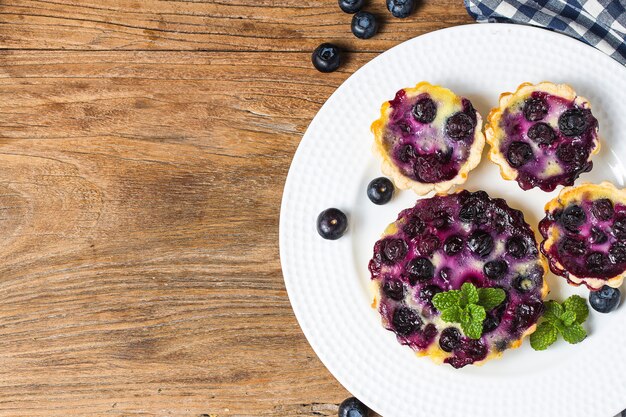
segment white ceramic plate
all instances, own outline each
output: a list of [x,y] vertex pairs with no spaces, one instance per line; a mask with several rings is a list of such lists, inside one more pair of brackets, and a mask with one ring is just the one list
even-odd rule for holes
[[[521,82],[567,82],[592,103],[603,140],[601,153],[594,158],[594,169],[577,182],[609,180],[623,188],[626,180],[626,69],[602,53],[575,40],[545,30],[516,25],[476,24],[438,31],[410,40],[380,55],[351,76],[326,102],[310,125],[293,160],[284,191],[280,223],[280,253],[285,282],[295,314],[311,346],[334,376],[353,394],[383,416],[473,417],[614,416],[626,406],[626,305],[606,316],[593,312],[586,324],[591,336],[576,346],[560,341],[545,352],[534,352],[526,341],[520,349],[506,351],[501,359],[457,370],[447,365],[437,365],[397,342],[394,334],[382,328],[378,313],[370,307],[368,263],[374,243],[387,224],[395,220],[399,210],[413,205],[417,197],[410,191],[399,192],[387,206],[375,206],[366,197],[367,182],[381,175],[378,162],[370,152],[373,137],[368,128],[378,116],[381,103],[394,97],[396,91],[425,80],[446,86],[471,100],[484,117],[502,92],[513,91]],[[485,157],[464,187],[471,190],[485,189],[491,196],[504,197],[512,207],[522,209],[528,222],[534,226],[543,216],[543,205],[558,192],[522,191],[514,181],[502,181],[496,166]],[[349,215],[349,231],[338,241],[325,241],[316,233],[316,216],[328,207],[337,207]],[[570,287],[550,274],[548,280],[552,290],[550,298],[562,299],[573,292],[587,297],[587,290]]]

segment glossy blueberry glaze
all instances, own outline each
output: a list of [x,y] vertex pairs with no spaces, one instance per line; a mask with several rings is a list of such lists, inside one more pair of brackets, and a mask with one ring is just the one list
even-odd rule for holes
[[469,156],[471,146],[474,141],[475,128],[477,121],[477,114],[470,101],[462,98],[460,111],[455,111],[442,115],[444,105],[432,99],[427,92],[410,98],[404,90],[400,90],[390,102],[391,112],[384,134],[384,144],[394,163],[406,177],[422,183],[433,183],[446,181],[455,177]]
[[579,278],[593,278],[606,280],[620,274],[626,270],[626,206],[622,204],[614,204],[606,198],[595,200],[585,199],[579,204],[571,204],[561,209],[546,213],[546,217],[540,222],[539,227],[542,236],[546,239],[553,234],[555,228],[559,238],[547,251],[545,247],[545,240],[541,245],[541,249],[550,262],[550,268],[555,274],[568,278],[570,273]]
[[579,175],[592,169],[593,164],[588,159],[596,144],[598,122],[589,109],[579,107],[571,100],[536,90],[530,97],[516,106],[504,110],[499,127],[505,132],[505,139],[501,141],[499,149],[510,165],[518,171],[517,181],[522,189],[526,190],[537,187],[545,191],[552,191],[559,185],[572,185]]
[[[379,310],[386,328],[396,333],[399,342],[419,351],[442,346],[446,362],[458,368],[484,359],[490,351],[500,351],[505,349],[535,323],[542,312],[543,269],[533,232],[524,220],[522,212],[510,208],[503,199],[492,199],[483,191],[474,192],[462,191],[451,195],[440,195],[427,199],[418,200],[414,207],[401,212],[389,233],[375,244],[373,257],[369,264],[371,279],[380,283]],[[443,330],[453,325],[441,321],[438,311],[432,307],[429,297],[436,292],[460,288],[464,282],[470,282],[479,287],[500,287],[508,294],[505,302],[488,313],[489,322],[485,326],[486,331],[480,339],[472,340],[461,334],[460,340],[450,339],[454,331],[448,330],[443,340],[439,340]],[[489,272],[490,278],[485,273],[485,264],[490,263]]]

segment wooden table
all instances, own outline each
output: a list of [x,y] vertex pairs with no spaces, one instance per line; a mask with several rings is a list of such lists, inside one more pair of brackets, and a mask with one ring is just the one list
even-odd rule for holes
[[[291,309],[283,283],[278,254],[278,220],[282,189],[292,157],[308,123],[331,93],[355,70],[386,49],[422,33],[471,21],[459,0],[427,0],[410,19],[394,19],[385,9],[384,0],[370,0],[369,9],[384,18],[380,33],[371,40],[359,40],[350,35],[350,16],[339,11],[335,0],[0,0],[0,416],[303,416],[336,415],[338,403],[349,395],[321,364],[303,336]],[[320,74],[310,64],[310,52],[323,41],[334,41],[348,51],[345,65],[333,74]]]

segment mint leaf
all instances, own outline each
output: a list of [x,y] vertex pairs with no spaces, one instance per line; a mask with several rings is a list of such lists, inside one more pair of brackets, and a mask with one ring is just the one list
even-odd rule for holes
[[482,306],[487,311],[489,311],[501,304],[506,298],[506,294],[504,290],[500,288],[479,288],[478,291],[479,301],[478,299],[478,304]]
[[561,316],[561,320],[566,327],[568,327],[572,325],[576,320],[576,315],[574,312],[570,311],[565,311]]
[[585,299],[577,295],[572,295],[563,302],[563,306],[565,307],[565,312],[570,311],[576,314],[576,323],[581,324],[585,321],[589,313],[589,309]]
[[559,303],[551,300],[551,301],[544,302],[545,310],[543,316],[543,318],[552,323],[559,322],[562,314],[563,314],[563,309]]
[[461,308],[457,306],[454,306],[449,308],[442,311],[441,318],[444,321],[450,323],[456,323],[460,322]]
[[466,336],[472,339],[478,339],[482,336],[483,327],[482,323],[473,322],[469,322],[464,324],[462,322],[461,326]]
[[461,299],[461,306],[463,307],[470,304],[475,304],[479,301],[478,291],[476,287],[472,284],[467,282],[462,284],[461,289],[462,296]]
[[572,344],[575,344],[580,342],[586,338],[587,334],[585,330],[580,323],[575,323],[570,326],[566,327],[561,330],[561,334],[566,341]]
[[442,311],[452,307],[458,307],[461,299],[461,290],[450,290],[452,291],[443,292],[435,294],[432,300],[433,304],[437,310]]
[[459,323],[464,324],[469,324],[471,320],[470,314],[467,308],[468,307],[464,308],[461,308],[460,314],[459,317]]
[[473,339],[477,339],[481,337],[483,329],[483,323],[486,317],[486,313],[484,308],[475,304],[471,304],[467,307],[468,319],[461,323],[462,328],[465,334],[469,337]]
[[553,325],[546,321],[543,321],[537,328],[535,332],[531,334],[530,338],[530,342],[531,346],[534,350],[544,350],[551,345],[557,340],[558,333],[556,328]]

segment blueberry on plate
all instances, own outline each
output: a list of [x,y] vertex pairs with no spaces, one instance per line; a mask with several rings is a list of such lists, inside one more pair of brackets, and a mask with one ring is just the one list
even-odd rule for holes
[[328,43],[323,43],[315,49],[312,55],[312,62],[314,66],[318,71],[326,73],[335,71],[340,65],[340,54],[338,46]]
[[589,297],[589,301],[592,308],[597,311],[601,313],[608,313],[616,309],[620,302],[621,294],[619,289],[610,287],[605,285],[600,290],[591,292]]
[[371,13],[363,11],[359,11],[353,16],[351,26],[352,33],[358,38],[363,39],[368,39],[374,36],[377,32],[378,28],[378,24],[375,16]]
[[317,231],[323,239],[334,240],[339,239],[346,231],[348,223],[347,217],[341,210],[334,208],[329,208],[320,213],[317,219]]
[[364,4],[364,0],[338,0],[339,7],[340,7],[343,12],[351,14],[358,12],[362,8]]
[[368,197],[374,204],[381,205],[388,203],[392,197],[394,192],[394,185],[388,178],[384,177],[380,177],[371,181],[368,185],[367,189],[367,193]]
[[401,18],[405,18],[409,16],[413,12],[415,8],[415,0],[386,0],[387,9],[391,12],[394,17]]
[[360,401],[354,397],[350,397],[345,400],[340,404],[338,412],[338,417],[367,417],[369,414],[369,409]]

